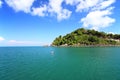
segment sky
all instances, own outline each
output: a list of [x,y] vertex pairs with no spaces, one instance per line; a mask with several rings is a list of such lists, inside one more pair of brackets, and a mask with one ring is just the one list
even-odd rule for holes
[[0,46],[39,46],[51,44],[54,39],[60,35],[64,36],[65,35],[79,28],[93,29],[99,31],[103,31],[107,33],[120,34],[120,0],[0,0]]

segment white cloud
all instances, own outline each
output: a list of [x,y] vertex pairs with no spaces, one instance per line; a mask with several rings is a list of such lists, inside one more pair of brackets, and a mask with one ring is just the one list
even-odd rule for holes
[[40,8],[34,8],[33,6],[32,11],[33,9],[32,13],[33,15],[44,16],[48,16],[49,13],[51,17],[52,16],[56,16],[56,17],[59,21],[64,19],[68,19],[71,15],[72,12],[67,9],[64,9],[62,6],[62,4],[64,0],[49,0],[48,6],[47,4],[43,4],[45,5],[38,7]]
[[1,8],[3,3],[2,0],[0,0],[0,8]]
[[5,0],[7,4],[11,7],[16,11],[18,12],[19,11],[24,11],[26,13],[30,12],[31,7],[33,4],[34,0]]
[[0,36],[0,41],[4,41],[5,39],[4,38]]
[[50,14],[54,16],[55,15],[56,15],[58,20],[60,21],[64,19],[68,19],[71,15],[72,12],[67,9],[64,9],[62,6],[62,4],[64,0],[50,0],[49,5],[48,12],[50,12]]
[[112,5],[110,4],[112,4],[116,1],[114,0],[107,0],[102,2],[98,5],[97,9],[104,9],[110,6]]
[[[27,13],[29,13],[33,15],[40,16],[40,17],[49,16],[56,17],[58,21],[59,21],[70,18],[70,17],[72,13],[72,11],[71,11],[67,8],[63,7],[62,3],[63,4],[64,2],[66,6],[68,5],[77,7],[76,8],[75,10],[77,14],[80,13],[85,13],[83,12],[89,13],[85,16],[87,17],[84,17],[80,20],[83,24],[84,27],[91,27],[95,29],[103,28],[107,27],[114,22],[115,22],[115,19],[114,19],[109,16],[113,13],[112,12],[113,7],[111,5],[116,1],[114,0],[93,0],[95,1],[91,0],[48,0],[48,3],[45,3],[41,5],[41,3],[39,7],[34,7],[33,3],[35,3],[33,2],[37,0],[5,0],[7,4],[11,7],[16,11],[23,11]],[[93,22],[97,21],[96,22],[96,23]]]
[[14,40],[10,40],[9,43],[16,44],[29,44],[33,42],[30,41],[20,41]]
[[42,17],[46,16],[47,6],[45,5],[43,6],[38,8],[34,8],[33,6],[31,14],[32,13],[33,15],[44,16]]
[[77,0],[65,0],[66,4],[74,5]]
[[23,41],[13,40],[9,40],[8,43],[10,45],[42,45],[42,43],[33,41]]
[[95,1],[91,0],[73,0],[69,1],[71,0],[66,0],[66,3],[69,4],[73,5],[76,4],[76,12],[79,12],[93,10],[97,10],[104,9],[108,7],[116,1],[114,0],[93,0]]
[[85,15],[87,16],[83,18],[79,21],[81,21],[83,25],[81,26],[86,27],[98,30],[99,29],[104,28],[109,26],[116,21],[114,20],[116,19],[111,18],[110,16],[112,13],[112,11],[114,7],[110,6],[114,3],[115,3],[116,0],[93,0],[95,1],[91,0],[65,0],[66,4],[68,4],[76,7],[76,10],[74,10],[78,13],[79,13],[87,12],[89,14]]
[[95,1],[91,0],[79,0],[78,3],[78,5],[76,7],[76,12],[88,11],[90,9],[96,6],[101,0],[93,0]]
[[83,22],[83,27],[89,27],[93,29],[98,30],[101,28],[104,28],[110,26],[110,24],[111,24],[115,22],[115,19],[110,18],[109,15],[111,15],[111,9],[106,9],[108,10],[99,11],[101,10],[95,11],[93,11],[89,13],[88,14],[86,17],[81,19],[82,24]]
[[17,40],[11,40],[8,42],[13,43],[17,42],[15,41]]
[[50,0],[49,5],[49,12],[53,12],[58,13],[61,11],[62,7],[62,5],[61,5],[63,1],[64,0]]
[[66,9],[63,9],[63,11],[62,9],[60,13],[57,13],[57,19],[60,21],[64,19],[68,19],[70,17],[72,12]]
[[83,11],[88,12],[89,13],[85,16],[87,17],[85,17],[80,20],[83,24],[83,27],[86,27],[91,28],[97,30],[102,29],[100,28],[105,28],[109,26],[116,21],[114,20],[116,19],[111,18],[110,15],[112,14],[112,10],[115,8],[110,5],[112,4],[116,1],[114,0],[96,0],[94,1],[90,0],[88,1],[86,0],[84,1],[78,5],[76,11],[84,12]]

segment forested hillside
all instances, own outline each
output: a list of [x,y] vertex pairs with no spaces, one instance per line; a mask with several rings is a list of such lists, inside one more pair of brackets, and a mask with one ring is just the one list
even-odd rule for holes
[[90,45],[95,45],[99,46],[110,45],[120,45],[120,35],[118,34],[108,34],[104,32],[100,32],[93,30],[88,30],[83,28],[79,28],[81,29],[78,29],[64,36],[61,36],[61,35],[54,40],[52,44],[54,46],[82,46],[87,45],[85,46]]

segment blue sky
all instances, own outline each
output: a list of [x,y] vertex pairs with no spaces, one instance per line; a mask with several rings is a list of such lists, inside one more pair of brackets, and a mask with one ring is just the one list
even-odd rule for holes
[[104,31],[108,33],[111,32],[120,34],[120,0],[73,0],[0,0],[0,46],[36,46],[50,44],[54,39],[60,35],[64,35],[71,32],[72,31],[77,29],[80,28],[94,29],[100,31]]

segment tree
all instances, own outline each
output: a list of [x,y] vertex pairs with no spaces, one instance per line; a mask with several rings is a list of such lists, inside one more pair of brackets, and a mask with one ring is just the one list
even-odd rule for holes
[[116,34],[115,35],[111,34],[107,34],[103,32],[99,32],[94,30],[86,30],[83,28],[79,29],[78,29],[62,37],[61,35],[54,40],[52,44],[58,46],[66,44],[69,45],[79,45],[77,44],[84,45],[109,45],[110,44],[111,45],[120,44],[120,43],[117,42],[113,39],[120,39],[120,35]]

